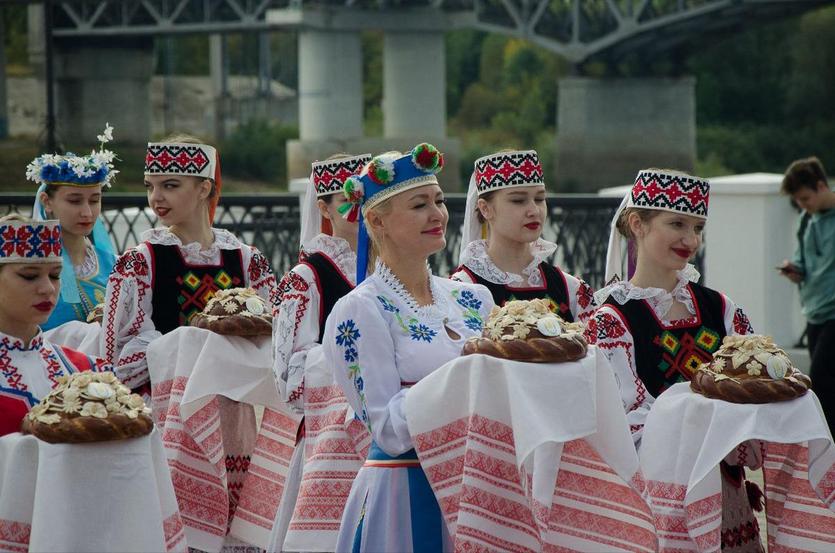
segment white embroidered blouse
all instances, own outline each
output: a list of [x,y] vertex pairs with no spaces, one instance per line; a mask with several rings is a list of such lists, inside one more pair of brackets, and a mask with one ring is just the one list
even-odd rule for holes
[[209,248],[202,249],[198,241],[183,245],[179,238],[167,229],[153,229],[141,234],[142,242],[119,257],[109,278],[105,298],[101,338],[101,350],[106,360],[114,365],[116,375],[127,387],[136,388],[148,382],[149,378],[145,356],[148,344],[162,334],[156,329],[152,320],[152,257],[149,244],[172,245],[177,246],[186,262],[197,265],[219,265],[222,260],[221,250],[240,250],[246,287],[252,288],[271,305],[275,305],[277,298],[276,282],[266,258],[255,248],[244,244],[230,232],[220,229],[212,229],[214,241]]
[[[313,270],[308,264],[301,263],[292,268],[282,279],[278,286],[279,292],[278,306],[273,325],[274,373],[281,399],[300,411],[303,409],[303,395],[305,384],[306,362],[312,349],[320,347],[319,338],[320,288]],[[318,252],[328,257],[352,285],[356,282],[356,254],[345,239],[319,234],[304,245],[303,252],[308,255]]]
[[58,378],[83,370],[104,371],[113,369],[99,360],[61,346],[54,345],[40,332],[27,343],[19,338],[0,332],[0,436],[19,430],[22,416],[46,396],[58,383]]
[[[504,285],[510,288],[545,288],[546,284],[539,266],[553,255],[557,248],[556,244],[540,238],[531,244],[532,262],[523,270],[521,275],[507,272],[499,268],[489,256],[487,240],[476,240],[468,244],[462,255],[462,265],[480,277],[490,282]],[[597,306],[594,300],[594,292],[589,285],[580,279],[560,270],[565,278],[570,303],[569,307],[574,320],[583,323],[591,317]],[[471,275],[462,268],[450,277],[454,280],[465,282],[473,282]]]
[[397,456],[413,448],[412,440],[407,427],[404,402],[409,387],[447,362],[459,356],[464,343],[467,339],[480,333],[493,304],[489,291],[482,286],[430,276],[433,304],[420,307],[388,267],[378,261],[374,273],[350,293],[337,302],[327,322],[323,345],[326,360],[334,369],[334,379],[341,386],[350,405],[369,429],[376,444],[389,455]]
[[[678,280],[672,291],[659,288],[640,288],[627,281],[618,281],[598,291],[595,296],[600,305],[589,324],[586,334],[589,343],[594,344],[604,353],[612,365],[634,441],[638,445],[641,439],[645,419],[655,399],[647,390],[639,377],[635,361],[635,344],[628,322],[623,319],[619,311],[603,303],[611,296],[620,306],[631,300],[645,300],[664,327],[672,328],[694,324],[698,316],[689,284],[698,280],[701,274],[690,264],[677,273]],[[753,333],[749,320],[741,308],[737,306],[725,295],[721,293],[724,305],[723,318],[726,335]],[[668,314],[674,299],[682,303],[690,315],[684,319],[670,320]]]

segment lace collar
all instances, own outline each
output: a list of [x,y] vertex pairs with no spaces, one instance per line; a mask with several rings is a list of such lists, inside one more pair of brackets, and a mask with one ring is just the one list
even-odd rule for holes
[[533,259],[529,265],[522,271],[522,275],[507,272],[497,267],[488,254],[488,245],[486,240],[476,240],[469,243],[462,254],[462,264],[479,276],[493,283],[505,285],[522,284],[526,279],[530,286],[539,286],[543,285],[542,275],[538,268],[541,263],[552,256],[558,246],[554,243],[540,238],[530,244],[530,248]]
[[307,242],[302,247],[303,254],[309,255],[317,252],[321,252],[329,257],[350,281],[353,285],[356,280],[356,265],[357,259],[356,254],[351,248],[348,242],[341,238],[335,237],[325,234],[319,234]]
[[377,259],[374,272],[370,278],[374,278],[379,283],[380,287],[392,294],[418,319],[438,321],[446,318],[448,305],[444,292],[437,283],[437,279],[433,277],[431,270],[427,262],[427,269],[429,276],[429,282],[433,303],[425,306],[420,306],[412,295],[408,292],[403,284],[387,265]]
[[0,332],[0,349],[12,351],[37,351],[43,349],[43,334],[40,329],[34,338],[27,344],[22,340],[16,337]]
[[94,275],[98,270],[98,260],[95,246],[87,239],[85,247],[85,257],[82,263],[79,265],[74,266],[74,271],[77,278],[86,278]]
[[691,315],[697,315],[691,295],[688,290],[687,285],[692,282],[697,282],[700,277],[700,273],[693,265],[688,263],[683,269],[677,272],[677,282],[672,291],[654,287],[644,288],[638,287],[628,281],[617,281],[595,292],[595,301],[601,306],[610,296],[621,305],[632,299],[640,299],[647,300],[658,317],[664,322],[668,322],[666,318],[674,299],[683,304]]
[[184,245],[179,237],[166,228],[156,228],[143,232],[140,240],[162,245],[171,245],[178,246],[183,252],[186,258],[190,260],[199,260],[210,263],[216,260],[221,250],[233,250],[240,249],[242,244],[237,237],[228,231],[223,229],[212,228],[214,240],[210,247],[202,250],[200,242],[194,242]]

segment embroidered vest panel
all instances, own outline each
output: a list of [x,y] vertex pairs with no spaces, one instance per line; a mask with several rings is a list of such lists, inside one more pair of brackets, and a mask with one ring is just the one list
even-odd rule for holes
[[488,288],[497,306],[502,306],[507,302],[513,300],[529,300],[543,298],[551,301],[551,309],[566,321],[570,322],[574,321],[570,308],[570,302],[566,280],[561,270],[543,261],[539,266],[544,277],[545,283],[545,288],[512,288],[505,285],[491,282],[481,277],[464,265],[459,268],[466,271],[475,282]]
[[240,287],[245,285],[242,257],[240,250],[221,250],[221,265],[193,265],[186,262],[177,246],[154,244],[148,244],[152,254],[152,320],[157,330],[164,334],[182,326],[187,326],[194,315],[201,312],[207,303],[218,290]]
[[621,306],[610,296],[605,303],[623,315],[632,333],[635,349],[635,364],[638,375],[651,395],[655,397],[675,383],[689,380],[702,363],[711,361],[726,334],[724,323],[724,302],[720,293],[692,282],[690,288],[697,313],[695,321],[680,325],[663,326],[646,300],[631,300]]
[[322,343],[325,327],[325,323],[336,302],[352,290],[353,286],[336,266],[330,258],[319,251],[305,257],[303,263],[309,266],[314,273],[319,289],[320,298],[319,329],[319,343]]

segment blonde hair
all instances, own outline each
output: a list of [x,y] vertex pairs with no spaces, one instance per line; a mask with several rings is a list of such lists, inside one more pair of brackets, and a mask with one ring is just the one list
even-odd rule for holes
[[661,213],[661,210],[632,207],[628,207],[621,212],[616,223],[616,228],[622,236],[630,240],[635,240],[636,238],[629,225],[629,217],[632,213],[636,214],[643,223],[648,223],[658,215]]
[[[380,245],[382,241],[382,236],[378,236],[375,231],[369,223],[366,215],[363,222],[369,237],[369,271],[373,270],[375,264],[380,255],[381,251]],[[374,213],[381,218],[388,215],[393,211],[393,206],[390,197],[371,208],[369,208],[367,213]]]

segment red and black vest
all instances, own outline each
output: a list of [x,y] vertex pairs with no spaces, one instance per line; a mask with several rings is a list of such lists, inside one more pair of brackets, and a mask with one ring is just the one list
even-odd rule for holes
[[713,359],[713,354],[719,347],[726,334],[724,322],[724,298],[720,293],[692,282],[688,286],[694,301],[696,316],[668,326],[663,325],[646,300],[631,300],[621,305],[610,296],[604,303],[621,314],[632,335],[635,349],[635,364],[638,375],[651,395],[655,397],[675,383],[690,380],[700,365]]
[[309,266],[314,274],[320,299],[319,306],[319,343],[322,343],[325,329],[325,323],[334,306],[338,300],[349,293],[354,287],[348,279],[327,255],[320,252],[315,252],[305,257],[302,263]]
[[221,265],[195,265],[187,263],[178,247],[173,245],[148,244],[152,257],[152,320],[157,331],[165,334],[181,326],[187,326],[194,315],[201,312],[205,306],[218,290],[240,287],[245,285],[243,264],[241,250],[221,249]]
[[570,301],[566,279],[562,271],[546,262],[543,262],[538,266],[546,286],[541,287],[525,288],[512,288],[505,285],[491,282],[479,276],[464,264],[455,271],[461,270],[465,271],[475,283],[483,285],[489,290],[497,306],[503,306],[507,301],[516,300],[548,299],[551,303],[551,309],[564,320],[570,322],[574,321],[570,306]]

